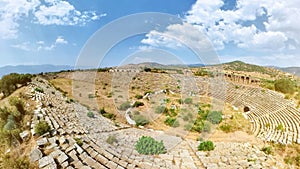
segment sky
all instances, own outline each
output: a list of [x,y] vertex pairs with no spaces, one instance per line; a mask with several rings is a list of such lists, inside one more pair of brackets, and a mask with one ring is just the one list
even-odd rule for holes
[[259,65],[288,67],[289,66],[300,66],[300,21],[300,3],[296,0],[166,0],[81,0],[0,0],[0,66],[11,65],[37,65],[42,64],[96,66],[100,67],[113,66],[129,63],[150,62],[157,62],[167,64],[193,64],[197,63],[214,64],[238,60]]

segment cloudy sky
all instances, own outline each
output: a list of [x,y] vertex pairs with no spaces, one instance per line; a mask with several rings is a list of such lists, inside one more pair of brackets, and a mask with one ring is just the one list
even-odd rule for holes
[[[97,31],[114,24],[120,18],[132,15],[137,13],[154,12],[169,14],[180,19],[182,23],[171,22],[167,24],[152,23],[164,28],[149,30],[142,34],[129,36],[113,46],[99,65],[108,66],[117,65],[129,58],[132,62],[155,61],[167,63],[175,63],[179,60],[184,63],[198,63],[204,60],[196,57],[196,53],[192,50],[193,46],[200,50],[213,49],[220,62],[226,62],[236,60],[262,65],[287,66],[300,66],[300,21],[300,3],[296,0],[191,0],[86,0],[82,1],[74,0],[0,0],[0,41],[1,59],[0,66],[25,64],[30,65],[35,64],[76,65],[89,40],[97,35]],[[133,25],[139,25],[138,20],[129,20],[118,25],[109,34],[96,36],[101,42],[93,44],[95,48],[102,49],[99,45],[122,30],[129,29]],[[211,57],[211,54],[204,57]]]

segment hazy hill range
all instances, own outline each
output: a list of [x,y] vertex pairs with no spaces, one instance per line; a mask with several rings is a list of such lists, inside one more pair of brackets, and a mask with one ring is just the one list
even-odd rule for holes
[[67,70],[74,69],[74,67],[66,65],[19,65],[17,66],[8,66],[0,67],[0,78],[4,75],[12,73],[26,73],[35,74],[43,72],[55,72],[63,70]]
[[285,72],[286,72],[297,75],[298,76],[300,76],[300,67],[287,67],[285,68],[278,68],[281,70]]

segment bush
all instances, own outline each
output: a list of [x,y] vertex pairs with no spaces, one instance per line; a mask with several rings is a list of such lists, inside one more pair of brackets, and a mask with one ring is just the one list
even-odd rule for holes
[[185,104],[192,104],[193,101],[192,98],[186,98],[184,101]]
[[162,154],[166,153],[166,149],[162,141],[157,141],[153,138],[148,136],[142,136],[137,142],[135,146],[136,151],[140,154],[151,155],[158,154]]
[[159,114],[163,113],[167,113],[168,111],[168,109],[164,106],[158,106],[157,108],[156,106],[155,113]]
[[272,153],[272,149],[271,146],[266,146],[268,147],[264,147],[260,150],[262,151],[266,154],[268,154],[268,155]]
[[83,141],[79,138],[74,138],[74,140],[75,140],[77,145],[82,146],[83,145]]
[[144,106],[144,103],[139,101],[136,101],[133,105],[133,107],[137,107]]
[[1,166],[1,168],[12,169],[25,169],[34,168],[31,164],[29,160],[25,157],[24,156],[15,158],[16,157],[14,157],[9,154],[7,154],[2,157]]
[[296,85],[295,82],[290,79],[286,79],[286,78],[284,79],[280,79],[275,81],[274,86],[275,86],[275,90],[281,92],[285,94],[292,94],[294,93],[296,89]]
[[222,124],[220,127],[220,128],[223,132],[227,133],[231,132],[232,128],[233,127],[229,124]]
[[43,93],[44,93],[44,90],[42,88],[37,87],[34,89],[36,92]]
[[145,116],[141,115],[135,115],[134,114],[133,119],[136,123],[137,126],[143,126],[149,123],[149,122],[148,118],[147,120]]
[[94,118],[95,117],[93,112],[88,112],[87,115],[89,118]]
[[48,132],[50,132],[51,128],[47,122],[45,121],[40,121],[37,125],[36,123],[35,129],[35,133],[39,134],[37,135],[42,135]]
[[180,125],[178,120],[175,118],[171,117],[167,117],[167,119],[163,122],[167,125],[170,126],[176,128],[174,127],[179,127],[179,125]]
[[214,145],[212,141],[205,141],[203,142],[202,142],[199,144],[198,149],[200,151],[209,151],[214,150],[215,146],[214,148]]
[[184,130],[188,131],[192,129],[193,125],[190,123],[188,123],[184,125]]
[[277,125],[276,130],[284,131],[284,126],[282,124],[278,124],[278,127]]
[[122,103],[119,108],[119,110],[125,111],[126,110],[131,107],[130,102],[127,101],[127,102]]
[[208,112],[207,119],[207,120],[214,124],[219,124],[222,120],[222,112],[218,111],[213,111],[209,113]]
[[107,139],[106,140],[107,143],[112,145],[112,144],[117,142],[116,135],[109,135]]
[[205,121],[203,127],[203,132],[210,132],[211,130],[211,125],[212,125],[209,121]]
[[142,99],[143,97],[143,96],[138,94],[134,97],[137,99]]
[[99,113],[104,117],[109,118],[107,119],[115,120],[116,116],[114,114],[110,113],[109,113],[106,111],[105,110],[103,107],[102,109],[100,109]]

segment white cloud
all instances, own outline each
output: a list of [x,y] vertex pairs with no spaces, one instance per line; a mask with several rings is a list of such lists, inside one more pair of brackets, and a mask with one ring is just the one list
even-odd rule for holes
[[32,1],[24,0],[1,0],[0,3],[0,37],[3,39],[8,39],[17,38],[17,35],[19,26],[18,21],[25,17],[28,17],[30,11],[35,9],[40,3],[40,1],[38,0],[30,0]]
[[183,46],[190,47],[199,48],[203,49],[207,49],[211,47],[209,42],[204,34],[200,31],[190,24],[186,23],[182,23],[184,24],[174,24],[167,27],[166,31],[162,32],[157,32],[159,31],[154,30],[147,34],[146,33],[146,38],[141,41],[144,45],[145,44],[156,47],[165,47],[175,49],[185,47]]
[[5,39],[13,39],[17,38],[20,27],[19,21],[23,19],[28,19],[32,22],[37,24],[48,25],[54,25],[52,24],[61,25],[84,25],[90,21],[94,21],[106,16],[106,13],[98,14],[94,11],[80,11],[75,8],[70,2],[63,0],[0,0],[0,38]]
[[47,4],[41,5],[37,11],[34,14],[36,18],[36,23],[38,23],[44,25],[49,25],[53,24],[60,25],[84,25],[88,22],[93,20],[97,20],[107,15],[106,13],[104,14],[96,15],[98,14],[94,11],[83,11],[83,12],[76,10],[74,6],[68,2],[67,1],[49,0],[51,1],[47,1],[46,0]]
[[63,38],[62,36],[58,36],[55,42],[55,44],[68,44],[68,41]]
[[19,44],[11,45],[11,47],[19,49],[25,51],[40,51],[44,50],[49,51],[53,50],[59,46],[68,44],[68,41],[63,38],[62,36],[58,36],[54,42],[46,44],[44,41],[38,41],[34,43],[32,43],[28,41],[24,42]]
[[11,47],[19,49],[25,51],[31,51],[30,43],[28,42],[22,42],[24,43],[13,45],[11,45]]
[[[237,0],[237,5],[235,10],[220,10],[223,3],[221,0],[216,0],[212,2],[209,2],[198,0],[192,7],[190,11],[187,12],[186,21],[196,26],[201,30],[205,31],[215,46],[219,46],[218,49],[223,49],[222,46],[229,42],[234,42],[238,47],[251,49],[259,51],[260,50],[276,50],[289,49],[290,44],[288,44],[290,39],[297,44],[299,49],[300,44],[300,22],[298,22],[298,18],[300,18],[300,3],[296,0],[291,0],[287,1],[281,0],[255,0],[251,1],[245,0]],[[267,17],[267,21],[264,22],[265,30],[257,27],[253,24],[260,21],[257,18],[264,15]],[[245,25],[244,22],[253,22],[252,25]]]

